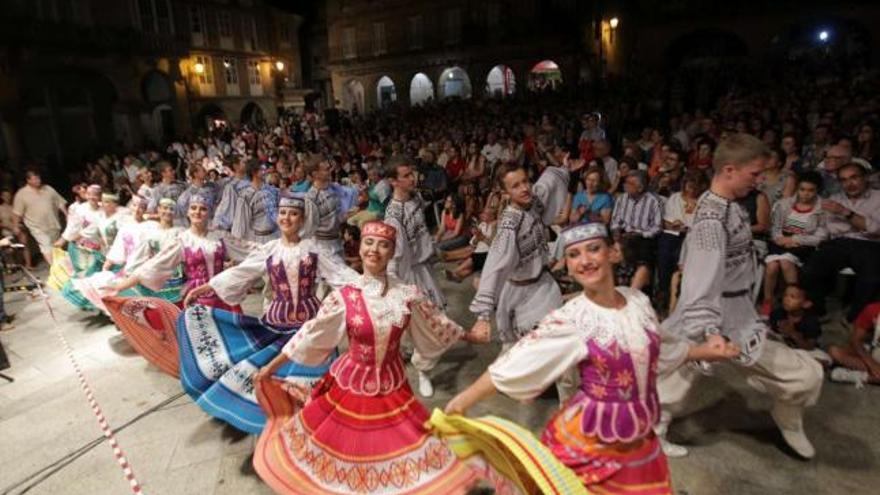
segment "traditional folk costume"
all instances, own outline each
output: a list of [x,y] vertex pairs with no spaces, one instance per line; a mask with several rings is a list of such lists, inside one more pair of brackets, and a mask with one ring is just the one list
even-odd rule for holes
[[[61,294],[65,299],[76,307],[83,310],[92,310],[96,308],[79,289],[79,282],[101,272],[107,254],[114,243],[120,229],[126,225],[133,222],[131,212],[126,208],[119,207],[113,215],[102,214],[96,223],[91,223],[80,231],[77,243],[81,251],[89,251],[94,260],[93,264],[83,273],[70,279],[61,289]],[[118,201],[118,196],[107,194],[102,195],[102,201]]]
[[222,211],[221,228],[228,226],[231,236],[236,239],[255,242],[262,244],[278,237],[277,222],[277,189],[265,183],[259,190],[250,181],[240,180],[233,180],[227,187],[225,194],[218,209],[218,215]]
[[[178,323],[178,336],[181,364],[181,383],[189,395],[209,414],[243,431],[256,434],[262,431],[266,418],[256,401],[252,376],[278,355],[285,344],[305,322],[314,317],[320,304],[315,295],[316,278],[321,277],[335,288],[356,278],[357,273],[317,248],[312,240],[303,240],[294,246],[279,238],[258,247],[240,264],[212,278],[210,284],[218,298],[228,305],[239,305],[246,297],[249,289],[267,273],[272,291],[272,298],[261,318],[235,314],[217,307],[209,308],[198,305],[186,309]],[[331,359],[306,365],[289,362],[274,375],[309,386],[326,373]],[[280,205],[305,209],[302,198],[282,198]]]
[[[105,260],[111,264],[110,269],[101,271],[85,278],[75,279],[73,283],[75,287],[90,304],[101,311],[107,313],[102,299],[108,295],[108,288],[116,281],[125,277],[147,259],[137,259],[135,253],[146,233],[159,228],[159,222],[138,220],[138,216],[134,215],[131,222],[123,223],[105,256]],[[146,199],[135,195],[130,204],[130,208],[134,210],[145,210],[147,205]],[[138,295],[134,289],[129,289],[118,295],[129,296]]]
[[177,211],[179,216],[186,218],[190,199],[194,196],[199,196],[207,199],[209,207],[209,218],[213,217],[214,211],[218,201],[217,194],[217,188],[213,183],[205,182],[202,186],[198,186],[191,184],[185,189],[181,193],[177,199]]
[[[181,231],[176,229],[176,235],[166,240],[158,253],[132,271],[131,275],[141,281],[135,290],[144,297],[123,297],[103,300],[114,321],[134,348],[149,361],[164,371],[176,376],[176,364],[179,359],[176,341],[176,313],[161,301],[180,304],[189,291],[208,282],[210,278],[222,271],[227,262],[243,259],[254,246],[223,238],[222,234],[214,232],[202,237],[189,229]],[[196,299],[199,305],[220,307],[240,312],[240,308],[228,305],[214,293],[207,293]],[[189,201],[206,204],[207,198],[196,196]],[[162,317],[150,316],[150,310],[162,312]],[[141,252],[150,249],[148,244]],[[171,200],[166,198],[165,202],[170,205]]]
[[215,199],[216,208],[214,212],[212,223],[212,228],[218,230],[229,232],[232,227],[236,196],[235,190],[240,187],[244,187],[249,181],[235,177],[222,178],[217,187],[217,195]]
[[429,261],[434,253],[433,241],[426,224],[424,214],[425,205],[420,197],[414,197],[404,202],[392,198],[385,211],[384,221],[395,228],[398,233],[394,256],[388,266],[388,272],[406,283],[414,285],[420,289],[438,308],[446,308],[446,299],[433,277]]
[[558,286],[548,271],[549,251],[544,228],[551,223],[563,206],[569,181],[569,171],[563,168],[548,167],[533,187],[534,196],[531,206],[525,211],[514,205],[508,205],[502,214],[481,274],[479,287],[468,309],[482,319],[488,319],[494,311],[500,340],[508,347],[530,330],[548,313],[562,305],[562,296]]
[[[100,205],[94,207],[89,201],[71,207],[66,226],[61,237],[68,242],[66,259],[53,257],[53,267],[50,271],[55,271],[55,283],[61,291],[71,278],[87,276],[100,270],[103,263],[103,258],[100,252],[100,244],[95,239],[81,238],[82,231],[91,225],[98,225],[105,215]],[[69,264],[72,271],[66,276],[54,268],[64,266]],[[97,185],[90,185],[88,189],[90,193],[101,194],[101,187]]]
[[[801,455],[812,457],[813,449],[802,433],[802,414],[805,407],[815,404],[820,393],[823,373],[821,365],[805,351],[791,349],[783,343],[766,340],[767,327],[759,317],[751,298],[751,290],[756,281],[756,263],[748,215],[738,204],[708,191],[699,199],[692,227],[685,242],[682,264],[684,268],[680,298],[675,310],[662,324],[663,332],[680,339],[700,341],[710,334],[720,334],[740,346],[742,351],[739,357],[731,361],[739,371],[747,376],[747,382],[755,389],[769,394],[776,399],[772,415],[787,442]],[[658,387],[664,410],[662,432],[673,414],[679,413],[684,408],[689,390],[701,375],[696,367],[686,366],[660,378]],[[664,346],[664,360],[683,361],[686,350],[684,346]]]
[[[283,351],[297,366],[313,366],[325,363],[344,336],[348,335],[349,349],[332,365],[328,374],[312,390],[310,400],[300,409],[280,381],[270,378],[257,383],[259,402],[268,415],[268,422],[258,441],[254,457],[256,471],[276,492],[287,494],[406,494],[423,493],[454,494],[465,493],[477,480],[478,472],[456,457],[445,441],[427,431],[428,412],[415,397],[408,384],[399,344],[407,331],[416,347],[416,362],[435,359],[462,337],[463,330],[439,311],[435,305],[417,289],[389,275],[386,280],[363,274],[358,280],[332,292],[323,302],[316,317],[304,325],[284,347]],[[365,223],[362,235],[383,237],[394,242],[394,228],[380,222]]]
[[[160,182],[154,186],[148,203],[147,211],[151,213],[155,213],[160,203],[164,198],[173,201],[176,205],[180,196],[186,188],[186,184],[176,181],[170,183]],[[175,206],[174,225],[178,226],[182,226],[186,224],[186,215]]]
[[[616,290],[626,299],[626,306],[620,309],[604,308],[592,302],[582,293],[542,320],[538,326],[489,367],[489,374],[496,389],[518,400],[532,400],[573,366],[577,367],[580,377],[580,387],[548,424],[540,438],[561,462],[575,471],[590,492],[651,495],[672,493],[666,459],[653,429],[661,414],[656,385],[660,344],[659,323],[648,298],[638,290],[619,286]],[[567,246],[588,240],[607,237],[607,229],[600,224],[592,223],[569,228],[560,235],[560,242]]]
[[343,246],[340,234],[340,227],[344,220],[345,214],[352,206],[357,194],[355,189],[334,184],[321,189],[312,186],[305,195],[306,205],[306,216],[309,222],[305,227],[305,236],[314,238],[318,247],[329,255],[336,256],[341,260],[343,259]]

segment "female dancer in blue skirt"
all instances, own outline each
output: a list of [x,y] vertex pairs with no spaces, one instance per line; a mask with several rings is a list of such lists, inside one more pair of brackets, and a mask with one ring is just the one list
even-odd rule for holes
[[[178,322],[178,335],[181,383],[188,394],[208,413],[243,431],[258,434],[267,420],[255,399],[253,377],[259,369],[274,359],[292,335],[307,321],[314,317],[320,304],[315,294],[316,279],[321,278],[335,288],[356,279],[359,275],[333,257],[324,255],[311,240],[301,240],[299,234],[305,223],[305,204],[302,197],[287,196],[280,199],[277,222],[283,237],[268,242],[253,252],[241,263],[215,276],[207,283],[190,291],[185,300],[185,306],[203,294],[212,292],[228,305],[238,305],[244,300],[253,285],[267,275],[272,292],[272,298],[261,317],[257,318],[199,305],[187,307]],[[335,357],[335,352],[328,361],[313,367],[289,363],[276,371],[275,376],[300,384],[309,386],[322,377]]]

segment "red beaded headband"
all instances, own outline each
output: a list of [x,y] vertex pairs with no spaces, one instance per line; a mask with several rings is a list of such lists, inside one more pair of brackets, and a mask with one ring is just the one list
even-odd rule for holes
[[396,242],[396,237],[397,233],[395,228],[392,226],[380,221],[371,221],[365,223],[362,228],[361,233],[361,237],[376,237],[386,239],[392,242]]

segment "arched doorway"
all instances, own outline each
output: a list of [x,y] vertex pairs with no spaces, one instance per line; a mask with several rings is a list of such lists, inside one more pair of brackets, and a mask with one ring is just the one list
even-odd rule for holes
[[364,88],[361,82],[353,79],[346,83],[343,89],[343,98],[342,103],[345,110],[355,113],[363,113],[364,109]]
[[228,120],[226,114],[217,104],[210,103],[203,106],[198,113],[196,118],[197,128],[210,130],[227,126]]
[[152,109],[151,113],[152,129],[147,129],[147,134],[151,135],[156,143],[166,143],[173,139],[176,133],[174,120],[172,84],[166,73],[156,70],[146,73],[141,82],[141,87],[143,99]]
[[529,73],[528,88],[533,91],[541,91],[556,90],[562,85],[563,81],[562,73],[558,65],[553,60],[543,60],[535,65]]
[[490,97],[497,97],[501,98],[511,96],[515,93],[516,85],[515,77],[513,72],[508,66],[502,65],[497,65],[491,69],[486,78],[486,94]]
[[453,97],[464,99],[471,97],[472,91],[470,80],[468,74],[461,67],[451,67],[446,69],[441,73],[438,84],[439,90],[439,98],[442,99]]
[[429,77],[423,73],[417,73],[412,79],[410,87],[410,104],[413,106],[419,105],[430,101],[434,96],[434,90],[433,85]]
[[377,92],[377,106],[380,108],[385,108],[396,102],[397,98],[395,85],[392,79],[387,76],[382,76],[378,81],[376,90]]
[[242,124],[253,126],[257,126],[265,121],[264,114],[262,108],[254,102],[248,102],[241,111],[240,120]]

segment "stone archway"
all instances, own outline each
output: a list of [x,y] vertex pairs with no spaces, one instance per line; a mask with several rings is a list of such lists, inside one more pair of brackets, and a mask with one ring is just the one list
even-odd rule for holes
[[528,86],[531,91],[551,91],[558,90],[562,85],[564,81],[562,72],[559,65],[555,61],[547,59],[539,62],[532,67],[528,76]]
[[438,80],[438,95],[439,99],[444,99],[454,97],[462,99],[466,99],[472,97],[472,88],[469,76],[465,70],[457,66],[453,66],[443,70]]
[[378,81],[376,86],[377,106],[379,108],[385,108],[397,101],[396,87],[392,79],[388,75],[383,75]]
[[228,122],[227,116],[224,110],[216,104],[212,103],[208,103],[201,108],[196,115],[196,127],[199,129],[214,129],[214,128],[226,126]]
[[490,97],[498,97],[502,98],[514,95],[516,90],[516,79],[513,70],[509,67],[503,64],[494,66],[487,75],[486,80],[486,95]]
[[254,126],[261,124],[265,121],[265,116],[261,107],[255,102],[251,101],[244,106],[240,114],[240,122],[243,124]]
[[413,106],[420,105],[430,101],[435,97],[433,84],[428,76],[424,73],[421,72],[414,75],[410,84],[410,105]]

